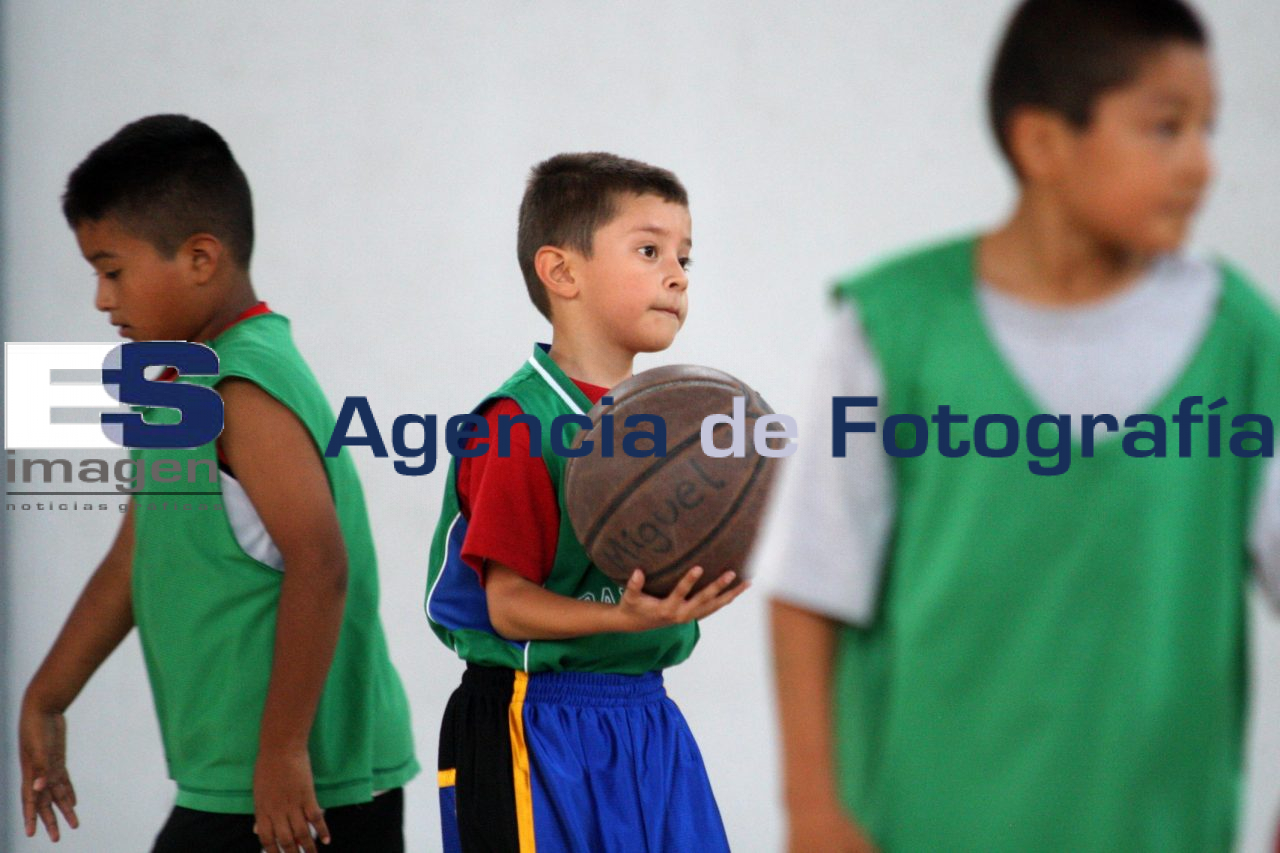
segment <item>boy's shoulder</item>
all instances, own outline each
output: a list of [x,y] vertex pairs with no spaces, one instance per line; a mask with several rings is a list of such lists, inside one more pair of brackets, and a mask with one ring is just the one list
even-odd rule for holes
[[1262,343],[1280,352],[1280,316],[1274,304],[1254,282],[1244,270],[1226,258],[1218,257],[1212,262],[1222,277],[1222,296],[1220,310],[1239,336],[1247,336],[1258,343]]
[[485,396],[482,405],[492,400],[509,399],[519,403],[531,392],[536,393],[546,387],[550,387],[555,384],[553,380],[548,380],[539,372],[536,357],[529,357],[523,362],[494,389]]
[[334,427],[335,417],[332,406],[313,370],[295,344],[288,318],[274,311],[264,311],[237,322],[216,336],[209,344],[219,357],[218,374],[208,381],[215,383],[234,378],[251,382],[283,405],[302,421],[319,444],[324,447]]
[[273,311],[267,311],[241,320],[217,336],[209,343],[219,357],[219,381],[233,376],[248,379],[266,388],[273,396],[280,397],[283,390],[301,391],[313,386],[318,389],[319,385],[309,365],[298,349],[293,339],[290,322],[286,316]]
[[221,360],[233,359],[257,359],[295,352],[289,319],[276,311],[263,311],[246,317],[237,321],[216,336],[209,344],[218,354]]
[[535,344],[532,354],[494,390],[488,393],[475,408],[477,412],[495,400],[506,399],[514,401],[523,413],[537,417],[545,432],[557,416],[565,414],[581,415],[590,410],[593,403],[576,384],[550,357],[548,344]]
[[918,298],[941,288],[952,289],[966,287],[973,283],[977,235],[971,233],[934,241],[897,252],[868,266],[838,278],[833,286],[833,294],[837,301],[904,300],[915,302]]

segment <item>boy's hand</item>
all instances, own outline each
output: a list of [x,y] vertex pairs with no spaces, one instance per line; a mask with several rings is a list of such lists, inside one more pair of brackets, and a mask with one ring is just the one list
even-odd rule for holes
[[699,592],[690,596],[691,590],[703,573],[703,568],[696,566],[691,568],[664,599],[643,593],[645,578],[642,570],[635,570],[628,581],[617,609],[628,630],[641,631],[681,624],[708,617],[731,602],[749,587],[749,582],[743,582],[731,590],[727,589],[737,575],[733,572],[726,572]]
[[256,821],[254,830],[264,849],[274,853],[279,849],[289,853],[300,850],[317,853],[315,837],[325,844],[330,843],[330,834],[315,796],[309,755],[306,748],[295,751],[260,753],[255,768],[253,789]]
[[51,841],[57,842],[60,837],[58,822],[53,808],[56,804],[71,828],[78,828],[78,819],[75,812],[76,796],[65,766],[66,723],[63,713],[46,711],[24,702],[21,711],[19,726],[19,748],[22,782],[21,788],[25,834],[32,838],[37,830],[37,815],[44,824]]
[[807,807],[801,810],[793,810],[789,817],[787,853],[876,853],[877,849],[847,814],[836,804],[823,807]]
[[61,811],[71,829],[80,826],[75,812],[76,796],[65,766],[66,728],[64,713],[97,668],[133,628],[131,577],[133,553],[134,510],[131,502],[111,548],[86,585],[43,663],[35,673],[22,699],[19,723],[19,756],[21,771],[21,796],[26,836],[33,837],[37,830],[37,817],[44,823],[51,842],[61,837],[54,807]]

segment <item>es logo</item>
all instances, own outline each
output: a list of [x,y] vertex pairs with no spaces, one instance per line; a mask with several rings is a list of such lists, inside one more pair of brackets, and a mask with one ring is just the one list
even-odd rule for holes
[[[223,403],[215,389],[186,383],[149,380],[145,374],[149,368],[173,367],[182,375],[218,375],[219,362],[215,352],[203,344],[172,341],[153,341],[118,344],[84,343],[5,343],[5,444],[7,449],[67,448],[71,449],[197,447],[214,440],[223,429]],[[176,409],[181,421],[173,424],[147,423],[140,414],[127,411],[126,406]]]

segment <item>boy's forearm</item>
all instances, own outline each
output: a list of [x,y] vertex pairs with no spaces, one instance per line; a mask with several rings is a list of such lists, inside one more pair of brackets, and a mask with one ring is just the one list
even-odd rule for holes
[[286,566],[277,609],[275,639],[270,679],[260,730],[260,753],[306,749],[317,706],[333,659],[343,619],[346,595],[347,567],[345,551],[339,542],[338,547],[318,548],[306,554],[284,555]]
[[505,638],[516,641],[535,640],[557,640],[628,630],[617,606],[598,602],[584,601],[558,594],[519,578],[509,569],[489,564],[486,590],[490,620],[497,632]]
[[823,616],[774,599],[770,604],[776,694],[782,732],[784,791],[787,807],[806,806],[838,800],[834,755],[832,700],[832,677],[837,636],[837,623]]
[[85,586],[49,652],[27,687],[23,702],[42,711],[61,713],[69,706],[95,671],[128,634],[134,625],[131,592],[133,544],[132,511],[131,507],[112,547]]

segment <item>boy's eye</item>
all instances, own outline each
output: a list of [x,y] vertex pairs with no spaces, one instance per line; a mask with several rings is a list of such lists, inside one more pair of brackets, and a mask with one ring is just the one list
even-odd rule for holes
[[640,251],[643,256],[647,258],[655,258],[657,255],[657,247],[652,245],[647,245],[640,248]]
[[679,261],[682,268],[687,271],[691,266],[693,262],[690,257],[683,257],[679,259]]
[[105,277],[111,280],[118,280],[121,270],[112,270],[105,273]]

